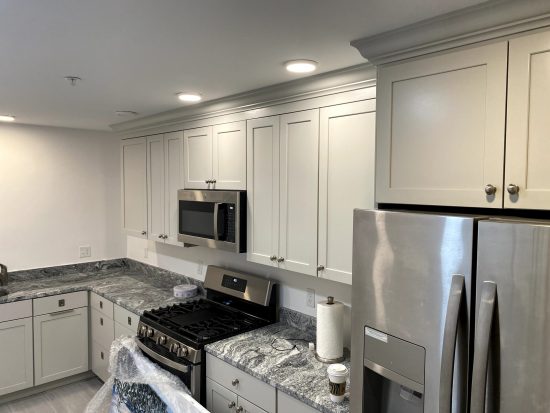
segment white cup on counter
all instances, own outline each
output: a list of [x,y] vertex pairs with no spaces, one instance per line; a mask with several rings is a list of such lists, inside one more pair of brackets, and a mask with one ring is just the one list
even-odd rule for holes
[[344,365],[340,364],[331,364],[327,370],[329,381],[330,399],[335,402],[341,402],[344,400],[346,389],[346,381],[349,375],[349,371]]

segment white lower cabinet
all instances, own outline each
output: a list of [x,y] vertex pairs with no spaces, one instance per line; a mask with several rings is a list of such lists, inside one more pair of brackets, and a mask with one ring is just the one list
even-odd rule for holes
[[206,385],[207,395],[207,408],[212,413],[231,413],[235,412],[242,413],[268,413],[259,407],[214,381],[208,378],[207,379]]
[[109,365],[110,349],[102,346],[96,342],[92,340],[91,347],[91,359],[92,369],[93,373],[105,382],[110,376],[108,369]]
[[88,307],[82,307],[59,311],[34,317],[34,350],[35,384],[39,385],[80,373],[88,371]]
[[279,413],[318,413],[319,411],[292,397],[282,392],[278,391],[277,394],[277,409]]
[[[16,391],[28,388],[33,386],[33,346],[32,317],[29,317],[20,319],[2,322],[0,324],[0,396],[6,394]],[[10,304],[0,305],[0,311],[4,310],[3,306]]]

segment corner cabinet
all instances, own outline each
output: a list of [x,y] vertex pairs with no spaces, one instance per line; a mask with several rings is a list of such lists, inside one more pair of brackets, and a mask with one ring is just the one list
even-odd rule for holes
[[147,174],[146,170],[147,146],[145,138],[134,138],[121,141],[121,155],[122,219],[123,230],[129,235],[143,238],[147,238]]
[[505,134],[507,57],[507,42],[498,43],[380,67],[378,71],[377,104],[376,202],[383,203],[414,204],[500,208],[502,204],[502,184]]
[[247,178],[248,214],[247,254],[248,260],[310,275],[317,275],[317,209],[318,187],[319,110],[309,110],[284,115],[250,120],[247,127],[247,144],[248,158]]
[[246,190],[246,125],[244,121],[235,122],[186,130],[184,132],[184,149],[185,159],[184,188],[190,189]]

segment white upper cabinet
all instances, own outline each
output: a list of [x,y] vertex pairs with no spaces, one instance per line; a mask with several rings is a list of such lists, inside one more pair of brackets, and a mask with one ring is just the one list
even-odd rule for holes
[[[381,67],[378,72],[377,95],[377,149],[376,172],[376,200],[380,203],[417,204],[502,208],[502,185],[505,131],[507,57],[507,41],[493,44]],[[487,196],[486,189],[490,194],[493,187],[497,192]]]
[[192,129],[184,131],[185,174],[184,188],[189,189],[209,189],[246,190],[246,122],[242,121]]
[[147,146],[145,138],[135,138],[122,141],[121,146],[122,203],[122,214],[123,228],[126,234],[146,238],[147,236],[147,176],[146,169],[147,165],[146,160]]
[[184,131],[184,155],[185,160],[184,187],[187,189],[209,189],[210,182],[213,178],[213,169],[212,156],[213,150],[212,127],[207,127],[192,129]]
[[320,277],[351,284],[352,266],[353,212],[354,208],[369,209],[374,208],[375,130],[375,99],[340,105],[321,109],[320,114],[319,216],[318,255]]
[[311,110],[282,115],[280,119],[280,211],[279,254],[278,260],[280,268],[311,275],[317,275],[317,218],[318,184],[319,140],[319,109]]
[[509,55],[508,99],[506,148],[505,185],[504,204],[505,208],[550,209],[550,118],[549,114],[550,102],[550,33],[544,32],[510,40]]
[[277,266],[277,261],[279,234],[279,115],[265,118],[254,119],[247,122],[247,207],[247,260],[267,265]]
[[246,190],[246,121],[237,122],[218,125],[213,127],[213,185],[213,189],[240,190]]
[[148,196],[148,238],[155,241],[168,243],[176,245],[183,245],[177,241],[178,229],[178,206],[177,191],[183,187],[183,131],[147,137],[147,174]]

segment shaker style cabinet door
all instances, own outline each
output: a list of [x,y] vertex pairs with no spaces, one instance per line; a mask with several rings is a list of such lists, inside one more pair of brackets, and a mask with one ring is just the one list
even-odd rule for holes
[[244,413],[267,413],[266,410],[261,409],[261,408],[245,399],[239,396],[238,399],[238,406],[239,412]]
[[184,187],[184,159],[183,131],[168,133],[164,135],[164,165],[165,169],[164,176],[164,227],[165,243],[176,245],[183,245],[178,240],[178,190]]
[[320,112],[319,218],[318,239],[318,273],[320,277],[351,284],[352,276],[353,209],[357,208],[364,209],[374,209],[375,137],[375,111],[376,105],[374,99],[324,108]]
[[164,190],[164,148],[163,135],[156,135],[147,138],[147,166],[148,210],[148,239],[163,242],[164,226],[164,211],[165,207]]
[[258,263],[277,267],[279,235],[279,116],[273,116],[264,118],[254,119],[247,122],[247,217],[247,260]]
[[550,102],[550,33],[544,32],[510,40],[509,56],[507,123],[504,206],[507,208],[550,209],[550,118],[549,114]]
[[13,392],[31,387],[33,386],[33,328],[32,317],[20,319],[0,323],[0,396]]
[[214,183],[210,188],[224,190],[246,190],[246,121],[241,121],[213,126],[213,177]]
[[235,413],[237,406],[237,395],[209,378],[206,378],[207,404],[207,409],[212,413]]
[[184,163],[185,167],[184,178],[184,185],[185,189],[210,189],[210,182],[213,178],[213,163],[212,156],[213,150],[212,127],[207,127],[192,129],[184,131]]
[[381,203],[415,204],[501,208],[503,192],[502,184],[505,130],[507,58],[507,41],[381,67],[378,71],[377,96],[376,202]]
[[146,171],[147,163],[146,159],[147,149],[146,138],[134,138],[132,139],[122,140],[121,145],[122,207],[122,216],[123,228],[127,235],[147,238],[147,175]]
[[316,109],[282,115],[280,121],[280,208],[279,267],[288,270],[310,275],[317,276],[317,227],[319,140],[319,110]]

